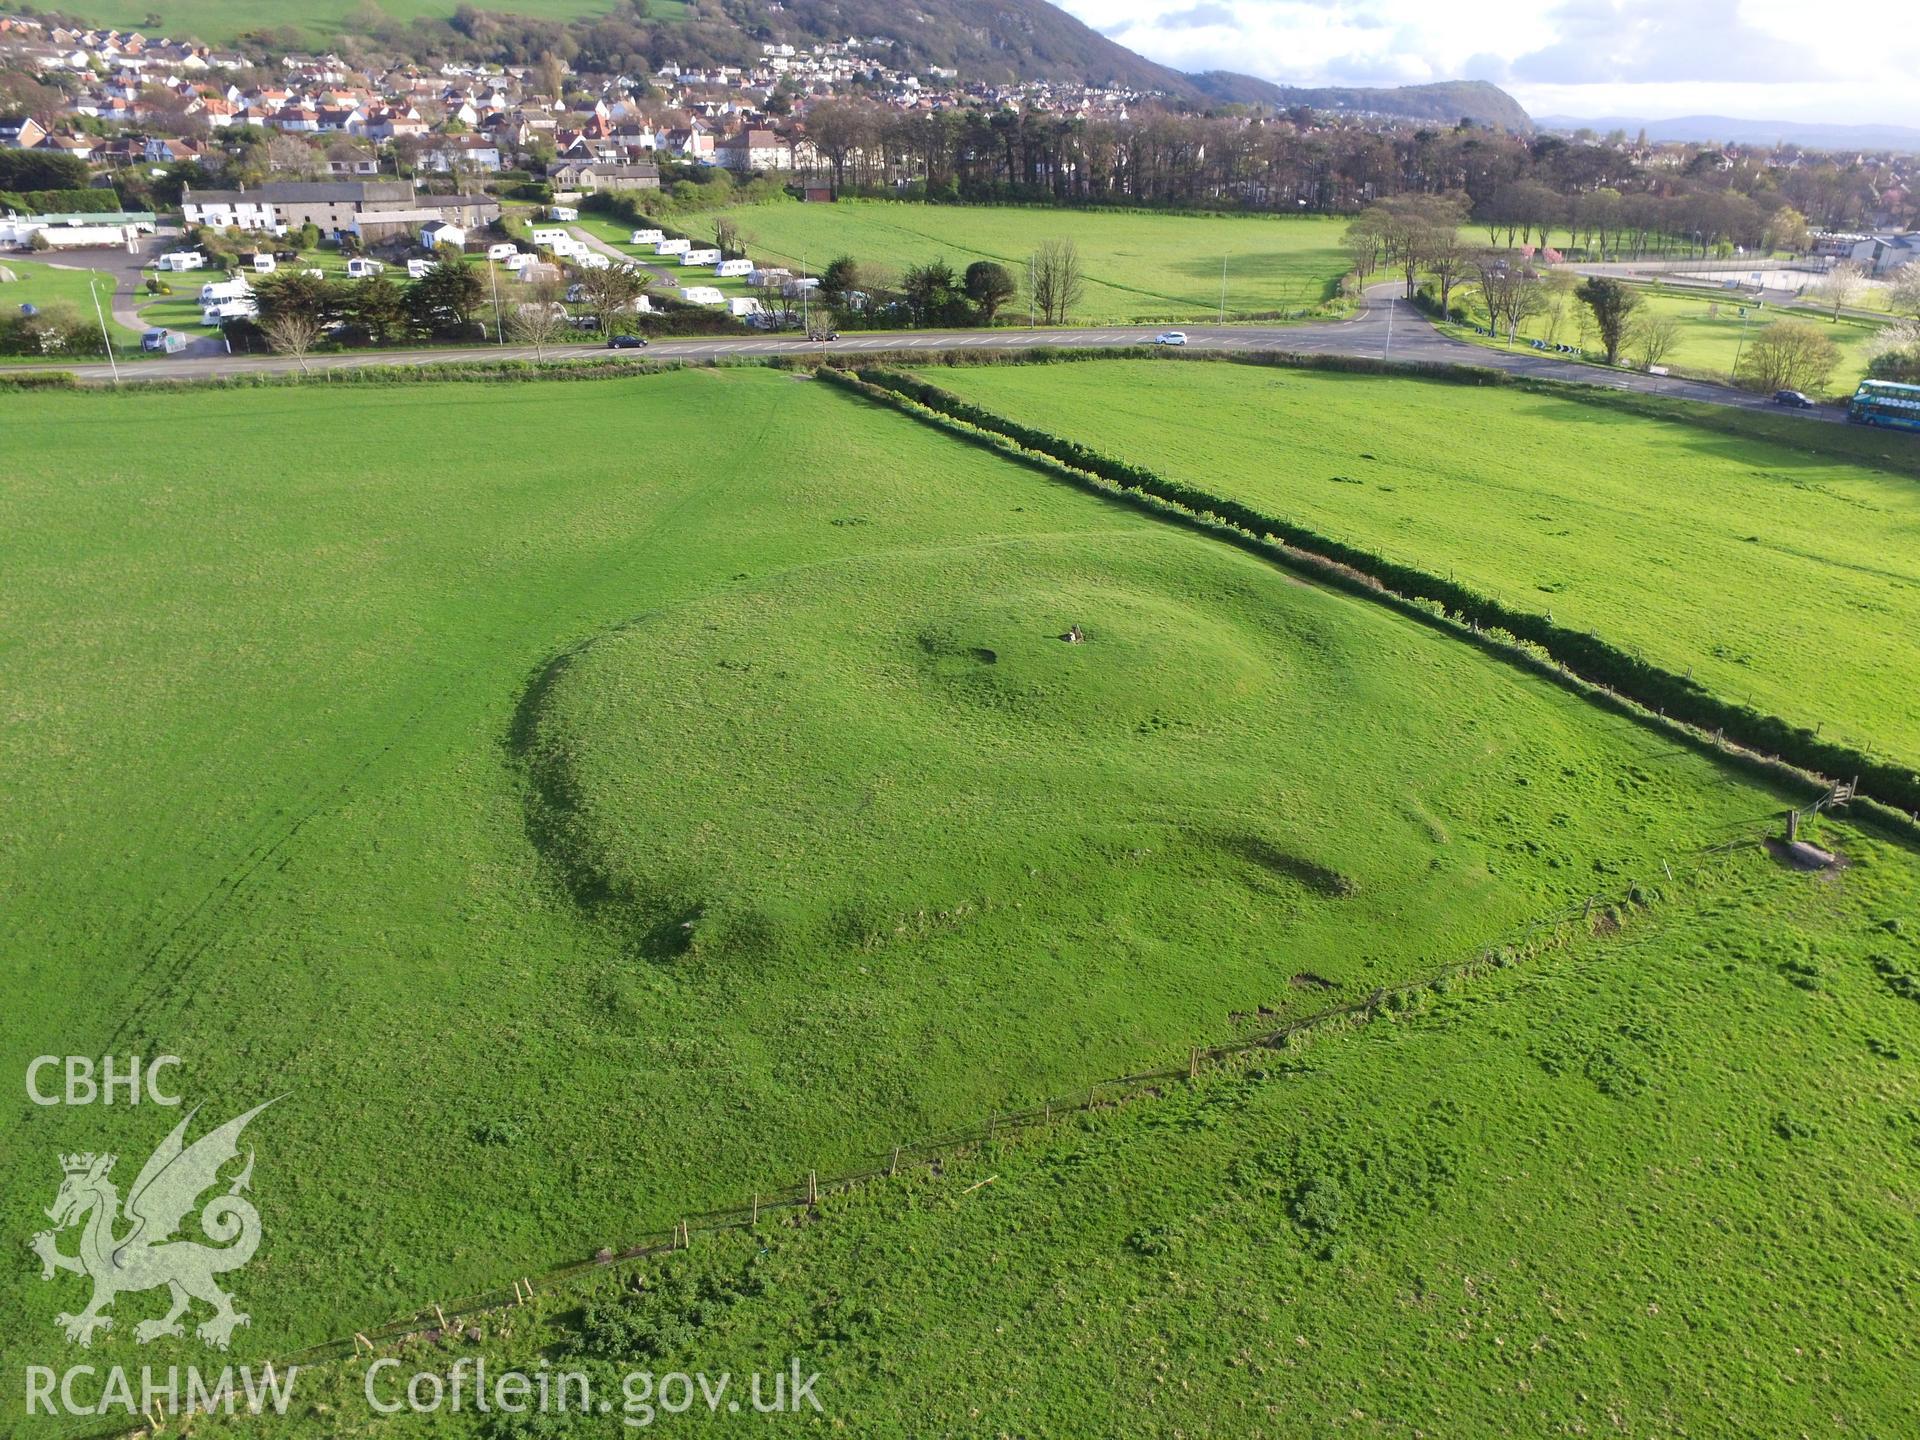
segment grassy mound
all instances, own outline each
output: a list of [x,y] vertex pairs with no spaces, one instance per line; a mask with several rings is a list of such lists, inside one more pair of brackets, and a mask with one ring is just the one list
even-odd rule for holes
[[[252,1318],[234,1358],[273,1354],[550,1264],[804,1173],[1150,1064],[1471,953],[1512,925],[1738,833],[1782,802],[1664,739],[1368,602],[1298,584],[1249,555],[1097,499],[820,384],[761,369],[613,381],[148,394],[41,393],[0,396],[0,569],[5,575],[9,723],[0,729],[0,868],[9,877],[0,946],[0,1070],[45,1054],[177,1054],[187,1098],[228,1116],[281,1092],[253,1177],[269,1239],[240,1289]],[[133,1169],[170,1127],[149,1108],[45,1109],[0,1109],[0,1222],[28,1237],[59,1183],[59,1152],[113,1150]],[[31,1275],[0,1293],[0,1360],[61,1361],[50,1319],[78,1296]],[[185,1361],[131,1340],[137,1314],[98,1343],[97,1364]]]
[[1687,848],[1764,807],[1750,791],[1700,808],[1701,765],[1671,756],[1656,769],[1632,727],[1600,723],[1529,685],[1490,684],[1485,660],[1358,604],[1297,586],[1241,553],[1168,534],[1105,546],[1054,536],[797,568],[633,621],[576,652],[538,691],[524,738],[535,836],[577,895],[622,932],[637,958],[688,963],[696,976],[847,974],[879,954],[892,966],[988,978],[1012,1010],[1046,1002],[1059,974],[1014,958],[1067,933],[1087,936],[1094,953],[1061,955],[1082,991],[1053,1010],[1067,1028],[1078,1005],[1125,1007],[1127,989],[1144,982],[1167,996],[1282,990],[1268,972],[1277,950],[1347,984],[1396,975],[1495,916],[1510,923],[1588,892],[1664,847]]

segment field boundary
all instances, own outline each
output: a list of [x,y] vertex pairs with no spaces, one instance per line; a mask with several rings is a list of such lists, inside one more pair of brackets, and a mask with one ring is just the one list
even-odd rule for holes
[[[1198,1080],[1206,1067],[1229,1064],[1258,1051],[1285,1051],[1321,1031],[1361,1028],[1379,1019],[1413,1012],[1430,997],[1449,993],[1455,984],[1516,966],[1569,945],[1583,935],[1600,938],[1616,936],[1633,916],[1653,910],[1670,892],[1631,880],[1617,896],[1594,895],[1506,931],[1482,944],[1472,956],[1405,981],[1373,988],[1360,998],[1297,1017],[1267,1031],[1189,1050],[1184,1063],[1093,1081],[1081,1090],[1019,1110],[992,1113],[977,1127],[904,1142],[829,1175],[813,1171],[783,1187],[751,1195],[746,1204],[686,1214],[669,1225],[642,1230],[622,1249],[609,1248],[483,1292],[431,1303],[408,1315],[261,1361],[260,1375],[346,1360],[418,1338],[437,1343],[459,1329],[458,1322],[533,1304],[541,1295],[630,1262],[689,1248],[695,1235],[755,1229],[766,1214],[817,1210],[820,1200],[910,1171],[937,1167],[948,1157],[1080,1114],[1159,1096],[1167,1084]],[[1670,888],[1696,881],[1706,869],[1758,841],[1773,828],[1772,816],[1748,824],[1724,841],[1694,854],[1692,864],[1659,861]],[[60,1440],[119,1440],[161,1434],[167,1421],[188,1413],[172,1405],[159,1413],[108,1426],[74,1427],[60,1433]]]
[[1132,500],[1152,513],[1254,546],[1258,552],[1468,637],[1621,710],[1775,780],[1828,789],[1841,777],[1872,796],[1876,815],[1910,840],[1920,839],[1920,774],[1826,740],[1773,714],[1728,701],[1601,638],[1505,605],[1468,587],[1161,475],[987,410],[909,374],[878,365],[852,370],[822,369],[819,374],[844,388],[964,438],[1019,456],[1070,482]]
[[[1598,380],[1569,380],[1529,374],[1465,360],[1399,360],[1333,353],[1274,350],[1232,352],[1208,348],[1173,348],[1143,343],[1108,347],[1035,345],[1023,350],[979,346],[937,350],[874,351],[856,358],[830,355],[821,362],[841,369],[903,364],[917,370],[1073,363],[1125,359],[1194,364],[1220,364],[1418,379],[1465,386],[1502,388],[1577,402],[1630,415],[1701,428],[1794,451],[1888,469],[1920,478],[1920,446],[1910,453],[1866,455],[1829,442],[1837,436],[1858,433],[1847,427],[1812,425],[1735,406],[1648,391],[1615,389]],[[1719,378],[1712,382],[1728,394],[1753,395]],[[1591,365],[1598,373],[1608,373],[1604,366]],[[1478,347],[1490,354],[1506,353]]]

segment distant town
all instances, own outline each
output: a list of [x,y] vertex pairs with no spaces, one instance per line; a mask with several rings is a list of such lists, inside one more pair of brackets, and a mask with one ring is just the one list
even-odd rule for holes
[[1222,105],[1205,111],[1150,91],[1051,81],[984,83],[937,65],[912,74],[883,63],[892,46],[855,37],[803,46],[765,41],[752,64],[665,60],[644,73],[571,67],[550,52],[526,64],[350,60],[335,53],[226,49],[132,31],[74,28],[38,18],[0,15],[0,145],[72,158],[95,186],[115,186],[129,208],[173,208],[183,186],[232,188],[275,181],[413,177],[425,188],[457,191],[543,180],[562,190],[649,190],[690,170],[823,181],[833,189],[925,186],[927,198],[1038,198],[1352,213],[1392,193],[1463,191],[1482,209],[1501,191],[1545,183],[1576,210],[1583,195],[1661,211],[1640,227],[1699,236],[1702,247],[1755,248],[1780,204],[1805,215],[1816,229],[1858,236],[1903,233],[1916,221],[1913,156],[1652,141],[1623,132],[1528,136],[1372,114]]

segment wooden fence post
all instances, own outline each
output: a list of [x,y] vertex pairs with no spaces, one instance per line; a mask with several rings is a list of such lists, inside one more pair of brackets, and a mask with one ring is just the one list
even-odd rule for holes
[[1200,1070],[1201,1056],[1201,1050],[1198,1046],[1190,1048],[1188,1076],[1189,1079],[1197,1079]]
[[817,1171],[809,1170],[807,1185],[807,1202],[809,1206],[817,1206],[818,1194]]
[[757,1226],[758,1218],[758,1198],[756,1192],[751,1199],[751,1210],[750,1225]]
[[893,1149],[890,1159],[889,1170],[889,1176],[897,1176],[901,1147],[897,1144]]

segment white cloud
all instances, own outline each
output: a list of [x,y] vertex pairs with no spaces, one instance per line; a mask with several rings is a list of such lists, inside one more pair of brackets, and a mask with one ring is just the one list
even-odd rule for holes
[[1507,87],[1534,113],[1667,116],[1708,112],[1770,118],[1920,124],[1920,28],[1882,19],[1869,36],[1861,26],[1833,24],[1797,0],[1560,0],[1536,6],[1493,4],[1488,0],[1059,0],[1066,10],[1151,59],[1187,70],[1228,69],[1299,84],[1401,84],[1459,78],[1492,80]]

